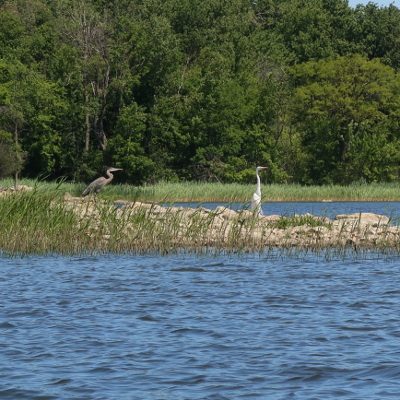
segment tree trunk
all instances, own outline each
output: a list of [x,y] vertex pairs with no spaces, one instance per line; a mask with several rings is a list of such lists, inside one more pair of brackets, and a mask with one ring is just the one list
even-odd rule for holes
[[[15,155],[19,160],[18,147],[19,136],[18,133],[18,126],[15,122],[14,133],[14,142],[16,155]],[[18,190],[19,186],[19,170],[20,166],[18,164],[16,167],[16,170],[14,174],[14,189],[17,190]],[[19,164],[19,162],[16,163]]]
[[101,80],[99,79],[96,84],[94,92],[94,96],[98,98],[100,103],[97,114],[95,118],[94,125],[94,129],[96,137],[98,141],[99,147],[102,151],[106,151],[107,141],[107,137],[104,130],[104,120],[105,112],[107,104],[107,98],[109,82],[110,72],[110,65],[108,61],[107,53],[104,51],[103,58],[106,68],[103,76]]
[[[87,153],[89,151],[90,141],[90,129],[91,131],[90,122],[90,115],[88,110],[86,110],[85,117],[86,132],[85,133],[85,145],[84,149]],[[87,92],[85,94],[85,104],[87,108],[88,106],[89,100],[89,96]]]

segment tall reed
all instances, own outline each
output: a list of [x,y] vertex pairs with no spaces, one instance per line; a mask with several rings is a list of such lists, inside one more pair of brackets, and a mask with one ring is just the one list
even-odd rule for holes
[[[210,253],[232,253],[245,254],[249,252],[263,253],[272,248],[279,248],[288,253],[297,249],[310,249],[335,253],[341,249],[359,252],[361,247],[396,251],[400,250],[400,242],[396,239],[399,233],[386,226],[378,226],[379,234],[370,235],[368,227],[362,228],[359,221],[350,227],[344,224],[336,228],[332,242],[323,238],[322,234],[330,235],[334,227],[329,221],[310,216],[279,217],[270,220],[266,217],[258,217],[247,211],[235,212],[220,207],[215,210],[208,210],[201,207],[189,209],[181,207],[162,207],[153,202],[148,204],[142,203],[113,204],[109,201],[74,198],[64,198],[60,196],[59,187],[49,191],[36,190],[4,195],[0,198],[0,248],[3,253],[12,254],[66,254],[71,255],[109,253],[150,253],[165,254],[173,252]],[[365,241],[354,242],[355,237]]]
[[[109,200],[123,199],[133,201],[170,203],[181,202],[194,202],[198,203],[209,202],[222,202],[226,203],[243,202],[249,202],[251,196],[255,189],[255,185],[247,184],[234,184],[187,182],[174,183],[160,182],[154,185],[137,186],[126,184],[119,184],[114,181],[103,189],[98,197]],[[384,183],[374,184],[356,183],[348,186],[333,185],[319,186],[304,186],[297,184],[280,184],[262,185],[263,201],[322,201],[326,200],[339,201],[400,201],[400,185],[396,183]],[[23,179],[20,184],[34,187],[39,191],[52,191],[61,195],[67,192],[74,196],[81,196],[82,192],[86,185],[82,183],[69,183],[62,180],[52,182]],[[0,180],[0,187],[11,186],[13,181],[8,180]]]
[[31,192],[24,192],[3,196],[0,200],[0,248],[4,251],[10,253],[49,253],[54,252],[59,253],[63,253],[62,241],[74,242],[75,238],[75,229],[77,222],[75,214],[71,211],[66,209],[61,202],[55,203],[52,193],[39,195],[35,190]]
[[49,254],[124,253],[145,253],[154,252],[162,254],[180,251],[199,253],[220,251],[236,252],[253,250],[260,246],[259,241],[254,241],[255,219],[251,218],[243,219],[239,217],[234,221],[225,220],[218,211],[205,210],[201,207],[194,209],[186,209],[174,207],[166,208],[153,204],[127,205],[121,209],[108,202],[84,200],[65,201],[55,191],[46,193],[35,190],[29,192],[22,192],[0,197],[0,249],[6,254]]

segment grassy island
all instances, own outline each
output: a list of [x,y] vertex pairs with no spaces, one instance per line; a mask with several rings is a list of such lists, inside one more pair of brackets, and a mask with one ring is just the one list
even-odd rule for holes
[[[0,199],[0,249],[7,254],[54,254],[75,255],[109,253],[148,253],[167,254],[172,252],[213,253],[232,253],[263,252],[277,248],[287,251],[302,249],[332,253],[350,250],[357,252],[363,249],[373,249],[399,251],[400,230],[388,217],[372,214],[338,215],[334,220],[309,214],[290,216],[271,215],[259,216],[246,209],[235,211],[223,205],[212,211],[201,206],[190,208],[163,206],[161,202],[187,200],[197,189],[195,184],[178,185],[166,184],[147,188],[137,188],[120,185],[111,185],[102,192],[98,199],[77,197],[84,185],[39,183],[26,190],[3,190]],[[225,192],[215,190],[213,197],[195,197],[197,201],[215,200],[226,201],[244,201],[245,191],[252,187],[228,186]],[[207,187],[215,189],[217,185],[203,185],[203,190]],[[173,188],[180,188],[181,192],[169,193]],[[188,197],[184,197],[184,187],[193,189],[186,192]]]

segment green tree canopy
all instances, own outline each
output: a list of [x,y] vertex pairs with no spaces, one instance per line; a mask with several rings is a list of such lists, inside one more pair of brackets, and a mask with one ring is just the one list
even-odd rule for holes
[[267,179],[271,182],[293,181],[307,183],[351,182],[358,179],[370,181],[400,179],[398,170],[399,104],[398,85],[400,12],[396,6],[380,7],[373,2],[350,9],[346,0],[125,0],[1,0],[0,8],[0,131],[11,137],[27,157],[21,173],[30,176],[66,177],[77,180],[88,180],[111,165],[124,167],[127,182],[138,184],[167,180],[207,179],[225,182],[253,182],[255,165],[265,164],[270,167]]
[[[370,180],[389,179],[386,169],[389,163],[394,169],[398,158],[392,151],[389,159],[386,146],[399,148],[399,133],[396,128],[399,115],[399,78],[393,69],[383,64],[377,59],[369,61],[359,55],[352,55],[302,64],[291,69],[292,76],[296,87],[293,100],[293,121],[301,135],[304,148],[308,158],[307,171],[303,171],[303,181],[324,183],[337,182],[349,182],[362,178]],[[355,158],[370,162],[368,155],[372,150],[376,152],[375,161],[385,167],[379,174],[379,164],[373,167],[374,172],[353,174],[357,171],[352,164]],[[368,138],[378,135],[381,139],[372,141]],[[373,150],[364,148],[367,142],[370,147],[375,142]]]

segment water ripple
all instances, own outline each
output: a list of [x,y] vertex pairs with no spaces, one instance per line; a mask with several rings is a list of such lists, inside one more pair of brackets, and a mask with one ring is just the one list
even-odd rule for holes
[[86,399],[90,400],[219,399],[288,399],[367,400],[398,398],[400,375],[398,352],[400,337],[398,307],[400,271],[394,262],[377,260],[330,262],[309,259],[302,261],[291,259],[252,257],[246,258],[172,256],[167,258],[110,256],[66,259],[33,257],[20,260],[2,258],[0,285],[0,399]]

